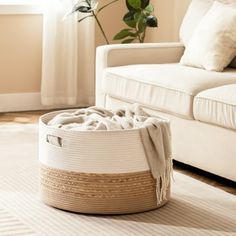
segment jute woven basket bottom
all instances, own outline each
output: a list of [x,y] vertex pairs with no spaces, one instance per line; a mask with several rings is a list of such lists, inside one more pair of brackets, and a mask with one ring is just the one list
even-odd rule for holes
[[59,170],[41,165],[40,176],[41,174],[41,196],[44,203],[51,206],[69,211],[94,214],[120,214],[141,212],[155,209],[165,204],[168,200],[170,196],[170,188],[168,189],[167,198],[159,205],[157,205],[156,198],[156,184],[154,179],[153,179],[150,171],[145,171],[132,173],[118,174],[90,174]]

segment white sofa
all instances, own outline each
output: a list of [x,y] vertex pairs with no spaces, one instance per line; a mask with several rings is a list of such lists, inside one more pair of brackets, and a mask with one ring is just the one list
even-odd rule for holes
[[111,109],[125,106],[132,103],[140,103],[149,113],[169,118],[171,121],[173,148],[173,158],[179,161],[232,180],[236,182],[236,68],[230,67],[221,72],[213,72],[195,68],[183,66],[179,64],[180,59],[184,51],[184,46],[190,37],[191,31],[194,24],[197,25],[197,17],[199,22],[207,8],[213,0],[194,0],[190,6],[188,11],[184,19],[181,29],[181,36],[183,43],[163,43],[118,45],[102,46],[97,49],[96,88],[96,105]]

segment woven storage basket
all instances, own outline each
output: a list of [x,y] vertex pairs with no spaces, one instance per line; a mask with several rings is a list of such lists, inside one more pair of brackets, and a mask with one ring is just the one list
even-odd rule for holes
[[[156,184],[151,174],[145,155],[145,154],[138,129],[111,131],[68,131],[61,129],[48,126],[47,123],[56,115],[63,111],[46,114],[40,118],[39,133],[39,157],[41,165],[40,171],[41,181],[41,197],[44,203],[54,207],[74,212],[100,214],[117,214],[141,212],[158,208],[166,203],[170,196],[170,187],[168,188],[167,199],[157,206],[156,195]],[[56,139],[53,145],[48,141],[52,139]]]

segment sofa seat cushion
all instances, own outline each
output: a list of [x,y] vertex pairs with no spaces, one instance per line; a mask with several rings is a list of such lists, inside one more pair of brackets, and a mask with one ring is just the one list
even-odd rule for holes
[[137,102],[155,109],[179,115],[185,118],[193,119],[193,113],[192,109],[193,105],[193,99],[195,95],[204,90],[222,85],[236,83],[236,70],[232,68],[228,69],[221,73],[217,72],[211,72],[201,69],[183,66],[179,64],[147,64],[145,65],[133,65],[107,68],[104,72],[103,76],[102,85],[103,92],[113,97],[132,102]]
[[194,114],[195,119],[204,122],[210,123],[224,127],[232,129],[236,129],[236,83],[231,85],[227,85],[207,90],[200,93],[194,98],[194,104],[193,108]]

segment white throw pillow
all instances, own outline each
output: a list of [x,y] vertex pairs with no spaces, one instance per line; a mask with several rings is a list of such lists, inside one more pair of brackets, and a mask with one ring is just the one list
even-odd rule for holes
[[186,47],[196,28],[200,22],[203,17],[207,12],[212,5],[214,1],[212,0],[193,0],[190,4],[186,13],[183,19],[180,29],[180,39]]
[[184,17],[180,28],[180,41],[184,43],[186,47],[195,30],[198,25],[203,17],[207,12],[215,1],[217,1],[226,4],[231,4],[236,2],[236,0],[192,0]]
[[181,64],[195,67],[202,68],[213,71],[223,71],[225,67],[227,67],[236,55],[236,4],[226,5],[218,2],[214,2],[212,6],[202,19],[198,25],[191,38],[187,46],[184,54],[180,62]]

